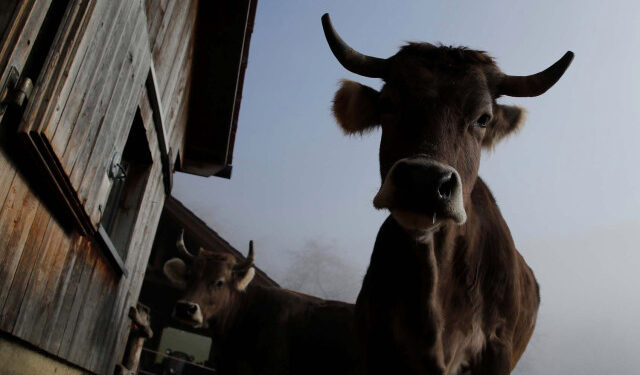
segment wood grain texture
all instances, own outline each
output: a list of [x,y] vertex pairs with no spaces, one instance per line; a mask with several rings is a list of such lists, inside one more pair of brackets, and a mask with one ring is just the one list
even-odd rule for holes
[[[198,1],[158,0],[158,6],[150,7],[150,1],[104,0],[70,0],[52,48],[19,128],[23,131],[38,134],[51,145],[51,156],[57,159],[94,223],[100,220],[100,206],[106,200],[111,184],[105,173],[113,150],[123,150],[136,111],[140,110],[153,161],[129,242],[125,262],[129,275],[125,278],[118,277],[104,256],[103,250],[91,236],[83,236],[74,230],[66,231],[36,195],[11,163],[4,150],[0,148],[0,329],[92,372],[111,373],[124,348],[130,324],[127,312],[137,301],[165,199],[161,157],[155,123],[144,82],[155,56],[160,60],[164,78],[157,81],[168,128],[169,145],[175,150],[181,150],[186,123],[194,45],[193,36]],[[24,0],[29,12],[34,11],[33,4],[52,0]],[[0,59],[19,55],[4,49],[0,48]],[[173,152],[170,163],[174,162],[178,152]]]
[[23,250],[14,276],[11,281],[11,285],[6,298],[0,302],[0,328],[6,331],[12,331],[28,286],[31,274],[34,267],[41,255],[40,249],[47,232],[52,233],[49,229],[50,216],[43,205],[38,207],[33,223],[29,229],[28,238]]
[[0,301],[5,301],[9,292],[10,287],[17,269],[20,258],[29,233],[29,229],[34,219],[39,203],[35,197],[28,189],[25,182],[19,174],[15,176],[4,206],[0,212],[0,233],[4,235],[0,239],[0,263],[2,266],[0,269]]
[[[85,131],[90,128],[90,117],[96,106],[95,101],[99,100],[98,90],[102,87],[107,76],[105,67],[111,60],[104,56],[110,49],[105,47],[118,36],[114,29],[123,26],[118,22],[105,22],[105,19],[122,20],[120,12],[126,12],[129,8],[122,6],[122,1],[106,2],[102,1],[97,4],[90,21],[84,39],[92,39],[84,41],[86,45],[83,56],[78,55],[78,68],[73,79],[69,79],[70,92],[60,97],[57,107],[59,114],[51,120],[46,130],[53,150],[63,157],[69,143],[73,142],[72,146],[81,143],[79,132]],[[64,169],[70,169],[73,162],[68,156],[61,159]],[[74,132],[76,125],[79,129]]]

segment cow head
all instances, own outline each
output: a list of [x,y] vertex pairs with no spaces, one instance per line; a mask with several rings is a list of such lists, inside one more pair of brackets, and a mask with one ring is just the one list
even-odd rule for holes
[[524,112],[520,107],[498,104],[496,100],[502,95],[520,97],[541,95],[557,82],[572,61],[573,53],[569,51],[557,62],[542,72],[529,76],[512,76],[502,73],[491,58],[484,52],[467,49],[433,45],[426,43],[411,43],[405,46],[395,55],[386,60],[364,55],[350,48],[335,31],[327,13],[322,18],[325,36],[334,55],[345,68],[356,74],[384,79],[384,85],[380,91],[352,81],[345,80],[335,95],[333,112],[338,123],[346,134],[361,134],[378,127],[382,128],[379,158],[382,184],[373,202],[376,208],[389,210],[399,223],[408,229],[432,229],[449,220],[461,225],[465,222],[471,192],[476,182],[482,148],[490,148],[502,138],[518,129],[524,118]]
[[167,261],[164,265],[163,270],[167,278],[176,286],[185,291],[182,297],[175,305],[173,315],[175,319],[198,328],[207,326],[207,322],[211,319],[227,312],[238,294],[244,292],[255,275],[253,264],[254,254],[252,240],[250,244],[249,253],[245,261],[238,262],[231,254],[207,251],[201,248],[198,255],[194,256],[186,248],[182,232],[177,242],[177,247],[183,258],[174,258]]

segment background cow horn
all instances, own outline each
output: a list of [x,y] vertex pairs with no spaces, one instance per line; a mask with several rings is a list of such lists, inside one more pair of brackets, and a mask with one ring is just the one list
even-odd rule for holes
[[554,85],[564,73],[572,61],[574,56],[573,52],[568,51],[565,55],[550,67],[536,74],[525,76],[514,76],[504,75],[498,86],[498,94],[516,97],[531,97],[541,95]]
[[247,269],[253,265],[254,261],[254,251],[253,240],[250,240],[249,245],[249,251],[247,256],[245,260],[235,265],[234,268],[235,271],[243,271]]
[[364,76],[374,78],[381,78],[385,76],[387,60],[365,55],[358,52],[346,44],[337,33],[333,27],[328,13],[325,13],[321,18],[325,36],[332,52],[343,67],[352,72]]
[[183,228],[176,243],[176,245],[178,249],[179,254],[183,256],[186,260],[192,260],[196,257],[188,251],[185,245],[184,240],[184,230]]

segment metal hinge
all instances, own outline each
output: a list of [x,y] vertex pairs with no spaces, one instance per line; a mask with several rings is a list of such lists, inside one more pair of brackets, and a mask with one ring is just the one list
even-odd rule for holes
[[13,105],[18,107],[22,107],[27,99],[28,100],[33,90],[33,84],[30,78],[27,77],[19,78],[19,72],[13,65],[10,69],[8,76],[4,84],[0,90],[0,117],[4,114],[9,105]]

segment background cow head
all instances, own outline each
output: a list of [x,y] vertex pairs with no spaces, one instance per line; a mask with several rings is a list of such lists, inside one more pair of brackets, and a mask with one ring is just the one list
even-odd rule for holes
[[197,256],[192,255],[186,248],[182,232],[177,242],[177,246],[184,260],[180,258],[174,258],[167,261],[164,265],[163,270],[167,278],[175,285],[186,292],[176,304],[173,313],[174,318],[184,323],[197,327],[206,327],[209,320],[229,310],[237,294],[245,291],[255,274],[253,266],[254,254],[252,240],[246,261],[238,262],[231,254],[207,251],[201,248]]
[[379,158],[382,185],[374,200],[374,207],[389,209],[400,224],[411,229],[434,229],[444,220],[449,219],[460,225],[466,221],[466,206],[477,178],[482,147],[491,147],[502,138],[518,129],[525,116],[520,107],[497,104],[496,99],[502,95],[522,97],[540,95],[549,89],[562,75],[572,61],[573,53],[569,51],[558,61],[546,70],[530,76],[512,76],[502,73],[491,58],[485,52],[423,43],[411,43],[405,46],[394,56],[384,59],[363,55],[349,47],[338,35],[331,24],[328,13],[322,19],[325,36],[334,55],[346,69],[363,76],[381,78],[386,82],[380,92],[352,81],[345,80],[335,95],[333,111],[338,123],[346,134],[362,134],[381,125],[382,133]]

